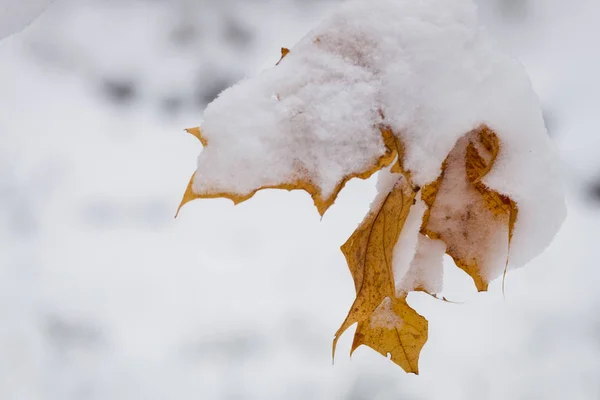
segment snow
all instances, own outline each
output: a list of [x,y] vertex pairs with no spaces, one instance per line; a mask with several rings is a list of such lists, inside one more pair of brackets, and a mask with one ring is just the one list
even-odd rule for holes
[[[219,98],[206,108],[202,130],[213,150],[208,146],[199,158],[194,188],[198,193],[210,191],[246,194],[261,186],[271,186],[304,178],[317,181],[324,196],[329,197],[342,177],[373,163],[383,154],[383,141],[377,128],[371,124],[377,113],[375,105],[367,100],[376,97],[377,87],[373,74],[358,66],[350,65],[336,55],[307,44],[307,51],[294,49],[278,67],[266,71],[257,78],[246,80],[222,93]],[[297,170],[306,171],[306,176],[297,176]],[[339,121],[347,122],[340,126]]]
[[[409,304],[430,319],[429,339],[420,362],[422,376],[405,376],[394,364],[367,348],[358,348],[351,360],[341,355],[331,367],[331,339],[356,293],[339,247],[363,217],[376,193],[374,180],[352,180],[321,222],[304,194],[269,190],[235,208],[226,200],[195,201],[176,222],[172,217],[193,166],[199,144],[181,131],[198,120],[200,107],[195,103],[189,111],[165,118],[153,96],[137,96],[129,107],[116,106],[97,94],[97,80],[105,71],[93,61],[109,53],[112,71],[131,72],[131,59],[145,55],[133,70],[142,88],[158,86],[166,94],[172,85],[156,68],[168,60],[154,38],[170,33],[163,19],[152,24],[146,17],[152,10],[185,2],[60,0],[66,9],[47,14],[33,27],[0,43],[0,154],[0,287],[2,327],[0,331],[0,399],[80,400],[215,399],[408,399],[489,400],[529,398],[598,400],[599,394],[600,351],[598,347],[599,271],[596,264],[600,221],[599,203],[587,202],[583,184],[598,175],[597,119],[600,58],[592,51],[598,38],[600,3],[592,1],[529,0],[526,20],[508,23],[496,11],[497,4],[526,3],[482,0],[491,11],[486,26],[525,63],[543,103],[552,135],[568,168],[568,219],[550,247],[527,267],[507,275],[505,300],[496,280],[488,293],[476,294],[470,279],[446,259],[443,296],[460,304],[449,304],[418,293],[409,295]],[[219,9],[237,17],[240,9],[257,40],[241,53],[219,37],[210,37],[211,27],[191,58],[216,63],[218,72],[188,76],[192,86],[212,82],[223,73],[239,68],[251,76],[258,66],[277,62],[279,46],[290,46],[323,15],[324,2],[215,0],[206,9]],[[70,56],[59,66],[30,52],[31,44],[53,39],[50,48]],[[119,41],[102,25],[123,33]],[[340,347],[351,348],[349,333]],[[178,69],[170,79],[179,81],[183,74]],[[224,25],[220,16],[213,15],[215,26]],[[89,23],[100,28],[84,30]],[[82,2],[89,11],[81,14]]]
[[10,35],[18,32],[25,28],[47,8],[47,6],[55,0],[0,0],[0,40]]
[[[200,154],[192,189],[197,193],[231,193],[246,195],[259,188],[304,180],[315,183],[326,198],[345,176],[368,169],[385,152],[380,131],[381,123],[389,126],[405,146],[404,168],[410,171],[413,184],[421,187],[435,180],[440,173],[442,163],[460,138],[485,124],[499,136],[501,148],[492,170],[482,181],[490,188],[515,200],[519,210],[510,251],[510,267],[523,266],[547,247],[564,220],[566,211],[560,179],[560,166],[546,131],[539,102],[520,63],[500,49],[478,23],[475,4],[470,0],[355,0],[347,2],[297,44],[278,66],[267,70],[258,76],[246,79],[225,91],[207,107],[201,129],[209,144]],[[495,278],[502,272],[506,257],[499,249],[509,248],[497,235],[488,241],[493,257],[483,271],[486,278]],[[461,195],[459,171],[458,181],[448,182],[456,195]]]
[[443,259],[446,249],[446,245],[442,240],[430,239],[429,237],[419,234],[416,253],[410,263],[408,270],[399,281],[397,285],[397,291],[400,293],[407,293],[415,289],[420,288],[431,294],[436,294],[441,292],[443,288]]
[[416,253],[420,235],[419,231],[421,228],[423,216],[428,207],[421,199],[417,199],[415,203],[411,208],[399,237],[398,241],[394,247],[392,259],[394,277],[396,282],[397,290],[399,286],[403,289],[405,286],[404,281]]

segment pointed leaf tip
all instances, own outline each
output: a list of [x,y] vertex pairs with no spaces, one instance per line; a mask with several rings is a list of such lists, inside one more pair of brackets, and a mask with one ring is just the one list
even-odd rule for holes
[[200,127],[193,127],[195,128],[191,128],[185,129],[187,133],[191,134],[199,140],[203,146],[207,146],[208,145],[208,141],[202,134]]
[[191,177],[185,191],[179,206],[176,212],[175,217],[176,219],[182,207],[189,202],[196,199],[200,197],[200,196],[196,194],[193,190],[193,184],[195,173],[196,172],[194,172]]

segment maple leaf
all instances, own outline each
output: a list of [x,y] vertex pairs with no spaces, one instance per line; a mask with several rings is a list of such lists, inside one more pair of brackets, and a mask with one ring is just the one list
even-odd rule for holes
[[428,208],[423,220],[421,232],[431,238],[442,240],[447,246],[447,252],[454,260],[456,265],[472,277],[479,292],[487,290],[490,276],[495,276],[492,272],[505,267],[506,263],[491,265],[494,261],[488,257],[487,251],[504,240],[507,255],[518,211],[516,203],[507,197],[489,188],[482,183],[482,178],[491,170],[500,150],[499,139],[493,131],[484,126],[462,137],[457,143],[444,162],[440,176],[436,181],[424,187],[422,197]]
[[[517,214],[517,203],[482,184],[482,180],[492,168],[501,147],[497,135],[485,125],[461,137],[440,167],[440,174],[437,179],[421,188],[411,182],[411,171],[404,168],[404,147],[399,137],[387,125],[379,124],[384,151],[372,165],[342,177],[329,196],[323,196],[319,187],[299,163],[295,172],[296,180],[257,188],[245,194],[219,191],[196,193],[193,185],[196,174],[192,175],[178,210],[189,201],[202,198],[227,198],[237,204],[251,198],[258,190],[269,189],[304,190],[310,194],[321,216],[333,203],[346,182],[353,178],[365,179],[385,167],[390,167],[389,172],[398,178],[389,192],[376,203],[360,225],[341,248],[355,282],[356,298],[345,320],[335,335],[333,346],[334,353],[339,338],[350,326],[357,324],[351,354],[361,345],[366,345],[392,360],[406,371],[417,374],[419,355],[428,338],[428,321],[408,305],[406,298],[411,291],[423,291],[435,296],[428,288],[426,282],[417,280],[403,286],[403,290],[397,290],[397,278],[393,271],[393,254],[408,215],[419,196],[426,207],[419,232],[419,241],[438,240],[444,242],[446,251],[454,260],[456,265],[472,277],[478,290],[487,290],[490,266],[486,251],[498,237],[497,232],[506,232],[506,256]],[[198,126],[186,130],[198,139],[204,147],[211,145]],[[413,261],[410,268],[423,268],[427,267]],[[283,48],[280,63],[290,51]],[[378,115],[385,120],[381,110]]]
[[455,261],[456,265],[467,272],[473,279],[478,290],[486,290],[488,282],[485,277],[486,249],[490,247],[489,241],[497,239],[496,231],[502,232],[502,225],[506,225],[508,233],[506,239],[509,244],[517,214],[516,204],[506,197],[486,187],[481,180],[491,169],[500,149],[497,135],[485,126],[464,136],[457,143],[441,167],[441,173],[438,179],[421,189],[411,184],[410,173],[403,168],[403,148],[399,140],[395,140],[398,158],[391,171],[399,174],[398,180],[389,193],[371,211],[354,233],[341,248],[345,256],[355,283],[357,296],[346,319],[335,335],[334,351],[340,335],[354,323],[358,323],[351,353],[363,343],[385,356],[391,355],[391,360],[408,372],[418,373],[418,356],[427,339],[427,321],[409,306],[405,300],[409,291],[429,291],[419,282],[414,282],[409,290],[397,291],[392,267],[394,250],[410,211],[419,193],[427,208],[421,227],[422,241],[428,238],[442,240],[447,246],[447,252]]
[[[351,354],[362,344],[376,350],[410,373],[419,373],[419,355],[428,338],[428,321],[407,303],[410,292],[424,292],[436,297],[441,289],[443,254],[448,254],[459,268],[469,275],[478,291],[486,291],[491,280],[506,272],[515,228],[519,224],[513,250],[522,264],[548,244],[564,216],[561,191],[550,191],[544,198],[557,213],[550,227],[550,234],[541,233],[534,221],[546,215],[535,207],[538,194],[529,188],[553,159],[539,110],[513,58],[497,55],[480,31],[466,2],[456,14],[457,19],[431,19],[443,7],[450,7],[448,15],[455,15],[454,3],[430,0],[415,7],[413,1],[349,2],[343,13],[334,17],[291,50],[283,48],[277,65],[256,79],[247,80],[227,90],[206,108],[204,126],[187,130],[205,146],[178,209],[192,200],[206,198],[228,198],[238,205],[263,189],[305,190],[322,216],[351,178],[365,179],[382,170],[383,183],[368,214],[341,248],[355,284],[356,298],[333,340],[333,354],[341,334],[356,324]],[[539,235],[532,251],[524,250],[525,231]],[[513,100],[523,95],[526,100],[518,106],[502,104],[505,99]],[[535,187],[545,191],[549,179],[545,176]],[[515,173],[525,180],[516,184],[510,180]],[[526,216],[527,230],[518,218],[519,212]],[[373,14],[361,21],[361,14]]]
[[[329,196],[323,196],[322,192],[318,185],[310,178],[302,165],[298,165],[294,175],[301,177],[293,181],[281,183],[276,185],[259,187],[246,194],[242,194],[230,192],[222,192],[218,191],[214,192],[196,193],[193,189],[193,185],[196,173],[192,175],[177,211],[177,215],[182,207],[189,202],[196,199],[207,198],[226,198],[232,200],[236,205],[250,198],[257,192],[264,189],[303,190],[310,194],[321,217],[334,202],[338,194],[349,180],[353,178],[367,179],[376,172],[392,163],[396,157],[395,144],[396,140],[390,130],[382,129],[381,132],[385,150],[383,154],[376,160],[374,164],[346,176],[337,182],[333,191]],[[209,146],[208,140],[203,135],[200,127],[186,129],[186,131],[194,136],[200,141],[203,146]]]
[[392,254],[417,192],[409,183],[406,177],[402,176],[387,195],[382,199],[381,204],[373,209],[342,248],[354,280],[357,296],[346,319],[336,334],[333,345],[334,349],[341,334],[354,323],[358,323],[351,352],[364,343],[385,356],[391,355],[391,359],[408,372],[418,373],[418,359],[420,351],[427,340],[427,321],[413,310],[406,302],[406,295],[396,297],[396,287],[392,269]]

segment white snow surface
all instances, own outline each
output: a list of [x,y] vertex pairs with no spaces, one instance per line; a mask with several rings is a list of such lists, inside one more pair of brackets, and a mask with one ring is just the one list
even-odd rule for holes
[[485,123],[500,137],[501,149],[493,169],[483,180],[488,186],[516,201],[519,210],[510,253],[511,267],[524,265],[548,245],[561,225],[566,213],[559,175],[559,164],[546,132],[539,103],[524,69],[519,62],[501,50],[478,24],[476,5],[470,0],[355,0],[347,2],[298,43],[278,66],[265,71],[257,77],[246,79],[226,90],[206,108],[202,130],[209,143],[200,155],[193,189],[198,193],[221,191],[246,194],[260,187],[306,178],[316,183],[326,197],[345,175],[366,169],[383,153],[384,148],[378,126],[383,123],[391,127],[406,147],[405,168],[411,171],[414,184],[422,186],[438,178],[442,163],[459,138]]
[[48,5],[55,0],[0,0],[0,40],[10,35],[18,32],[26,27],[45,10]]
[[446,246],[444,242],[440,240],[430,239],[429,237],[419,234],[416,252],[405,274],[398,280],[397,287],[397,291],[401,293],[406,293],[420,287],[429,293],[436,294],[441,292],[443,288],[443,257],[446,250]]
[[[158,38],[169,26],[148,16],[156,9],[188,0],[163,2],[140,0],[62,0],[54,13],[46,13],[31,28],[0,43],[0,239],[0,297],[0,399],[73,400],[233,399],[259,400],[403,399],[498,400],[526,398],[600,400],[599,306],[597,252],[600,229],[599,202],[587,201],[587,183],[598,176],[600,164],[597,124],[600,58],[593,51],[600,29],[595,20],[600,12],[600,1],[528,0],[523,20],[505,19],[497,7],[518,2],[480,0],[490,12],[483,22],[525,64],[545,108],[549,128],[567,166],[568,219],[549,248],[526,267],[507,275],[505,299],[496,280],[488,293],[476,293],[471,280],[445,256],[444,289],[440,296],[462,304],[450,304],[416,292],[408,296],[409,305],[430,320],[429,339],[421,355],[419,376],[405,374],[381,355],[362,345],[350,360],[351,333],[342,336],[335,366],[331,367],[331,339],[356,295],[340,246],[364,215],[375,194],[375,179],[350,181],[322,222],[303,192],[263,191],[253,200],[234,208],[225,200],[193,202],[179,220],[172,219],[197,154],[197,144],[180,130],[198,122],[198,105],[170,118],[157,111],[156,103],[145,97],[118,111],[96,91],[96,77],[111,72],[137,72],[143,87],[173,88],[161,72],[166,58]],[[257,40],[241,53],[216,35],[203,35],[194,58],[215,61],[218,67],[241,68],[250,76],[261,66],[276,63],[278,46],[295,44],[319,17],[326,2],[215,0],[207,10],[226,4],[227,17],[242,10]],[[59,73],[53,64],[31,56],[30,43],[46,40],[76,60]],[[95,60],[111,53],[109,71]],[[144,70],[128,68],[142,55]],[[209,83],[216,75],[207,73],[201,77]],[[217,14],[214,25],[225,25]],[[114,31],[123,32],[116,42]]]
[[[396,283],[396,287],[401,291],[407,292],[411,290],[403,290],[405,287],[405,278],[408,272],[412,262],[416,255],[420,235],[419,231],[421,227],[424,214],[427,208],[426,204],[419,198],[411,208],[399,237],[398,241],[394,247],[392,259],[393,265],[393,272]],[[442,260],[439,261],[441,266]]]

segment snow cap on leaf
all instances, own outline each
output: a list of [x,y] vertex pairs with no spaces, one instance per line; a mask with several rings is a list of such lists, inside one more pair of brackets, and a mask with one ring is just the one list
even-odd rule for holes
[[548,246],[566,215],[560,179],[560,167],[545,128],[539,103],[524,69],[516,60],[502,51],[479,25],[473,0],[349,0],[291,49],[283,49],[279,64],[222,92],[206,109],[201,127],[189,130],[204,146],[181,205],[196,198],[224,197],[239,203],[264,188],[308,191],[321,215],[330,207],[349,178],[367,178],[381,169],[378,195],[362,223],[342,248],[355,282],[357,297],[335,340],[352,324],[358,323],[353,348],[364,344],[387,356],[407,371],[417,373],[419,352],[427,340],[427,321],[410,308],[405,298],[410,291],[424,291],[434,295],[441,289],[442,253],[450,254],[457,266],[471,276],[478,291],[487,290],[489,282],[510,268],[524,265]]

